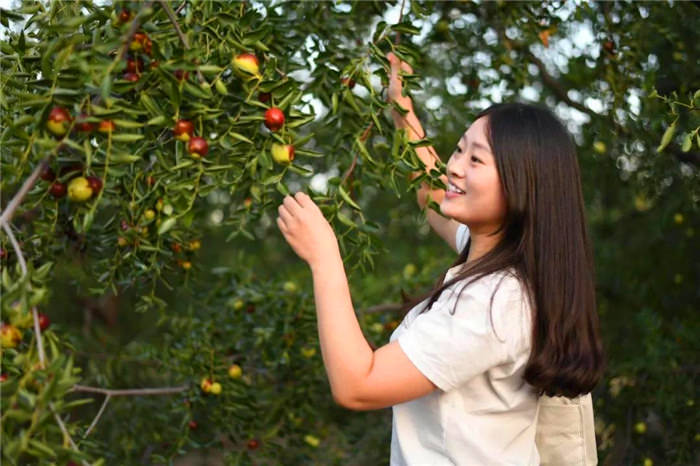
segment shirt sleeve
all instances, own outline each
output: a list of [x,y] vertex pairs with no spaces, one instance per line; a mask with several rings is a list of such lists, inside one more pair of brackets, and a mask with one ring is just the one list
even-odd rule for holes
[[[507,312],[518,313],[519,304],[511,298],[511,294],[506,290],[502,293],[498,291],[494,297],[492,315],[490,310],[491,287],[479,285],[478,281],[466,287],[458,299],[460,288],[454,289],[454,296],[447,299],[439,299],[430,310],[416,316],[398,339],[399,345],[416,368],[442,390],[447,391],[458,387],[478,375],[496,366],[515,361],[522,342],[520,325],[521,319],[515,318],[506,319]],[[453,289],[449,288],[442,293],[451,293]],[[449,313],[457,302],[454,314]],[[492,317],[496,332],[491,323]]]
[[461,223],[457,228],[456,239],[457,250],[461,253],[466,246],[469,236],[469,230],[467,226]]

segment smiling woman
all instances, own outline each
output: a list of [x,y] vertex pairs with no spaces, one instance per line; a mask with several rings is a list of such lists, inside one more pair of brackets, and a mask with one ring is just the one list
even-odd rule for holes
[[[484,465],[596,464],[595,443],[591,446],[592,406],[587,404],[589,417],[554,416],[545,425],[537,424],[544,395],[550,408],[565,396],[577,410],[601,377],[604,365],[595,304],[592,257],[584,217],[580,179],[574,144],[562,124],[546,109],[526,104],[496,104],[478,115],[459,142],[447,165],[448,191],[441,197],[441,215],[430,221],[442,235],[452,235],[449,242],[460,255],[430,291],[405,305],[407,314],[386,345],[373,351],[364,337],[354,311],[337,239],[318,206],[304,192],[285,197],[276,222],[291,248],[311,267],[322,356],[335,401],[349,409],[366,410],[393,407],[391,466],[437,464]],[[392,70],[389,98],[402,99],[397,58],[390,54]],[[570,432],[586,431],[586,441],[562,431],[552,422],[564,419],[587,424],[568,426]],[[409,110],[407,117],[394,116],[398,125],[416,118],[409,98],[400,104]],[[429,160],[431,148],[422,148],[421,157]]]
[[[426,195],[439,199],[442,216],[428,209],[429,224],[459,253],[459,257],[429,292],[405,304],[406,318],[392,336],[415,366],[441,389],[436,393],[394,407],[391,465],[451,462],[455,464],[582,465],[597,464],[590,392],[600,379],[605,365],[595,304],[592,255],[585,222],[578,162],[571,136],[551,112],[536,105],[513,103],[493,105],[479,114],[459,141],[447,164],[447,191],[439,194],[422,187],[418,203],[424,208]],[[404,116],[394,115],[396,126],[407,128],[412,139],[421,139],[423,132],[408,100],[400,104],[411,111]],[[428,170],[433,168],[436,155],[431,147],[417,149]],[[393,97],[400,98],[400,81],[393,75]],[[389,56],[394,69],[408,66]]]

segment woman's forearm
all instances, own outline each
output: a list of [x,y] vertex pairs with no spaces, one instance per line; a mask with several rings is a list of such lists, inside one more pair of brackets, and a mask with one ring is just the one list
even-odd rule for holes
[[[406,115],[402,116],[395,111],[393,116],[396,127],[403,128],[407,130],[409,141],[415,141],[425,138],[425,132],[419,120],[414,112],[411,110]],[[431,189],[424,181],[417,193],[417,201],[421,209],[425,208],[428,194],[435,202],[440,203],[444,196],[444,190],[439,188]],[[436,161],[440,159],[433,146],[423,146],[415,149],[418,156],[425,165],[425,172],[429,172],[436,167]],[[423,173],[422,171],[415,171],[410,176],[411,181]]]
[[354,310],[342,259],[339,252],[328,256],[320,263],[311,266],[318,325],[319,338],[323,360],[329,380],[334,399],[341,404],[353,398],[357,385],[368,374],[372,364],[374,353],[363,334]]

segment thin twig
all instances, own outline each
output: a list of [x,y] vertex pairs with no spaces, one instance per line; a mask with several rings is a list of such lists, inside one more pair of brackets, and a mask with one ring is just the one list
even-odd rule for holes
[[[405,0],[402,0],[399,18],[398,20],[398,24],[400,24],[402,20],[403,15],[403,11],[405,2]],[[395,40],[395,45],[399,45],[401,36],[400,32],[397,32],[397,34]]]
[[[353,158],[351,165],[348,169],[343,176],[339,185],[343,185],[346,180],[351,174],[356,166],[357,158],[357,151]],[[373,128],[374,122],[372,121],[364,131],[360,138],[359,137],[360,142],[364,143],[369,136],[371,129]]]
[[71,389],[71,391],[94,393],[98,393],[110,396],[126,396],[149,395],[160,395],[180,393],[189,389],[187,385],[173,387],[153,388],[127,389],[108,389],[97,387],[85,386],[76,384]]
[[83,436],[84,440],[89,434],[95,426],[97,423],[108,403],[110,399],[110,395],[107,395],[104,400],[101,407],[96,416],[87,430]]
[[[138,16],[132,20],[132,23],[126,35],[126,39],[123,44],[119,51],[117,58],[108,69],[110,73],[114,64],[122,60],[126,54],[126,52],[130,46],[133,37],[136,32],[141,25],[139,21],[137,20]],[[145,4],[143,8],[144,10],[150,8],[154,0],[152,0]]]
[[[27,274],[27,268],[25,259],[22,251],[8,223],[3,223],[2,225],[14,249],[24,278]],[[45,353],[39,323],[38,314],[35,307],[32,310],[35,334],[37,337],[37,345],[41,367],[45,367]],[[49,402],[49,407],[53,414],[65,438],[67,439],[74,450],[79,451],[77,446],[72,439],[65,425],[54,407],[53,402]],[[11,217],[12,211],[17,208],[22,199],[18,196],[28,183],[25,180],[25,183],[20,191],[13,200],[20,199],[11,211],[9,207],[5,210],[9,213],[8,217]],[[37,171],[47,159],[44,159],[40,165],[30,177],[28,180],[38,173]],[[90,466],[87,462],[83,461],[84,466]],[[37,180],[35,176],[33,181]]]
[[[186,37],[182,32],[174,12],[170,7],[165,0],[157,0],[165,12],[175,29],[177,34],[184,46],[187,51],[190,47]],[[199,69],[196,70],[198,80],[202,83],[206,81]]]
[[[23,255],[23,253],[12,231],[10,224],[6,223],[2,225],[13,247],[22,271],[23,277],[27,275],[27,268],[26,261]],[[45,353],[43,345],[38,315],[36,307],[33,307],[32,310],[34,331],[37,338],[37,344],[41,368],[45,368]]]
[[22,253],[22,251],[13,233],[9,224],[3,222],[2,226],[6,233],[12,245],[15,252],[22,271],[23,276],[27,274],[27,269],[26,262]]
[[176,16],[178,14],[179,14],[182,9],[186,6],[187,2],[187,0],[184,0],[180,5],[175,11]]
[[[70,444],[74,450],[79,451],[77,446],[68,432],[67,428],[58,414],[57,412],[56,414],[52,401],[49,405],[55,417],[60,429],[64,435],[64,438],[67,438]],[[87,462],[83,460],[82,463],[86,466],[91,466]]]
[[46,367],[45,356],[45,352],[43,343],[42,338],[42,334],[40,326],[38,313],[36,307],[32,307],[33,324],[35,333],[37,340],[37,345],[41,367],[43,368]]
[[107,389],[96,387],[85,386],[76,384],[71,389],[71,391],[105,394],[106,396],[99,411],[82,438],[86,438],[96,425],[103,413],[111,397],[116,396],[130,396],[153,395],[164,395],[180,393],[187,390],[189,386],[154,388],[132,389]]
[[48,165],[49,157],[45,157],[39,164],[32,173],[25,181],[20,189],[7,206],[0,217],[0,225],[4,225],[10,222],[15,211],[19,206],[28,192],[29,192],[36,182],[41,173]]

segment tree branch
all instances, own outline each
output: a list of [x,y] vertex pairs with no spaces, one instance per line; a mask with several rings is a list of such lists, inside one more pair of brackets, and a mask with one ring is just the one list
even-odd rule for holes
[[[22,199],[31,186],[36,180],[42,166],[46,164],[48,159],[44,159],[33,173],[24,184],[21,190],[13,199],[11,203],[18,199],[11,209],[9,205],[6,211],[9,215],[6,217],[11,217],[12,213],[21,202]],[[6,233],[12,244],[18,259],[22,273],[23,279],[27,274],[27,266],[21,249],[11,229],[10,224],[3,220],[2,226]],[[36,308],[32,308],[33,321],[34,329],[37,340],[37,345],[41,368],[45,368],[45,354],[38,315]],[[72,439],[65,425],[54,407],[53,402],[49,402],[49,407],[54,416],[65,439],[67,439],[74,450],[79,451],[77,446]],[[84,466],[90,466],[84,460],[83,462]],[[29,184],[29,188],[24,189]],[[33,182],[29,183],[30,179]]]
[[111,397],[116,396],[137,396],[166,395],[179,393],[187,390],[189,387],[185,385],[176,387],[149,388],[135,389],[106,389],[98,387],[85,386],[75,384],[70,391],[93,393],[97,393],[106,395],[100,409],[82,438],[86,438],[96,425],[103,413]]
[[[343,176],[339,185],[343,185],[346,180],[352,173],[356,165],[357,159],[357,152],[355,152],[351,165],[348,169]],[[374,124],[373,120],[364,131],[360,137],[359,140],[364,143],[367,139]]]
[[[190,47],[186,37],[181,30],[175,14],[165,0],[157,0],[165,12],[175,29],[177,34],[180,39],[186,50],[190,50]],[[202,83],[206,81],[199,69],[196,70],[198,80]]]
[[76,384],[72,387],[71,391],[103,394],[109,396],[138,396],[143,395],[147,396],[154,395],[163,395],[180,393],[190,388],[186,385],[173,387],[151,388],[129,389],[108,389],[97,387],[85,386]]
[[[610,116],[598,113],[580,103],[576,102],[569,98],[567,90],[553,75],[548,72],[543,62],[530,51],[527,45],[508,39],[503,31],[499,31],[500,38],[505,43],[507,48],[512,48],[520,51],[539,69],[543,84],[549,88],[555,95],[560,100],[569,106],[596,119],[602,119],[612,124],[614,128],[618,133],[626,136],[630,136],[630,131]],[[678,146],[669,145],[668,149],[679,161],[692,164],[696,166],[700,166],[700,153],[694,152],[683,153]]]
[[36,182],[41,173],[48,165],[49,157],[45,157],[39,164],[32,173],[25,181],[20,189],[8,204],[0,217],[0,225],[4,226],[10,222],[15,211],[21,203],[28,192],[29,192]]
[[89,434],[95,426],[97,423],[108,403],[110,399],[110,395],[107,395],[104,400],[99,411],[89,427],[83,436],[84,440]]

